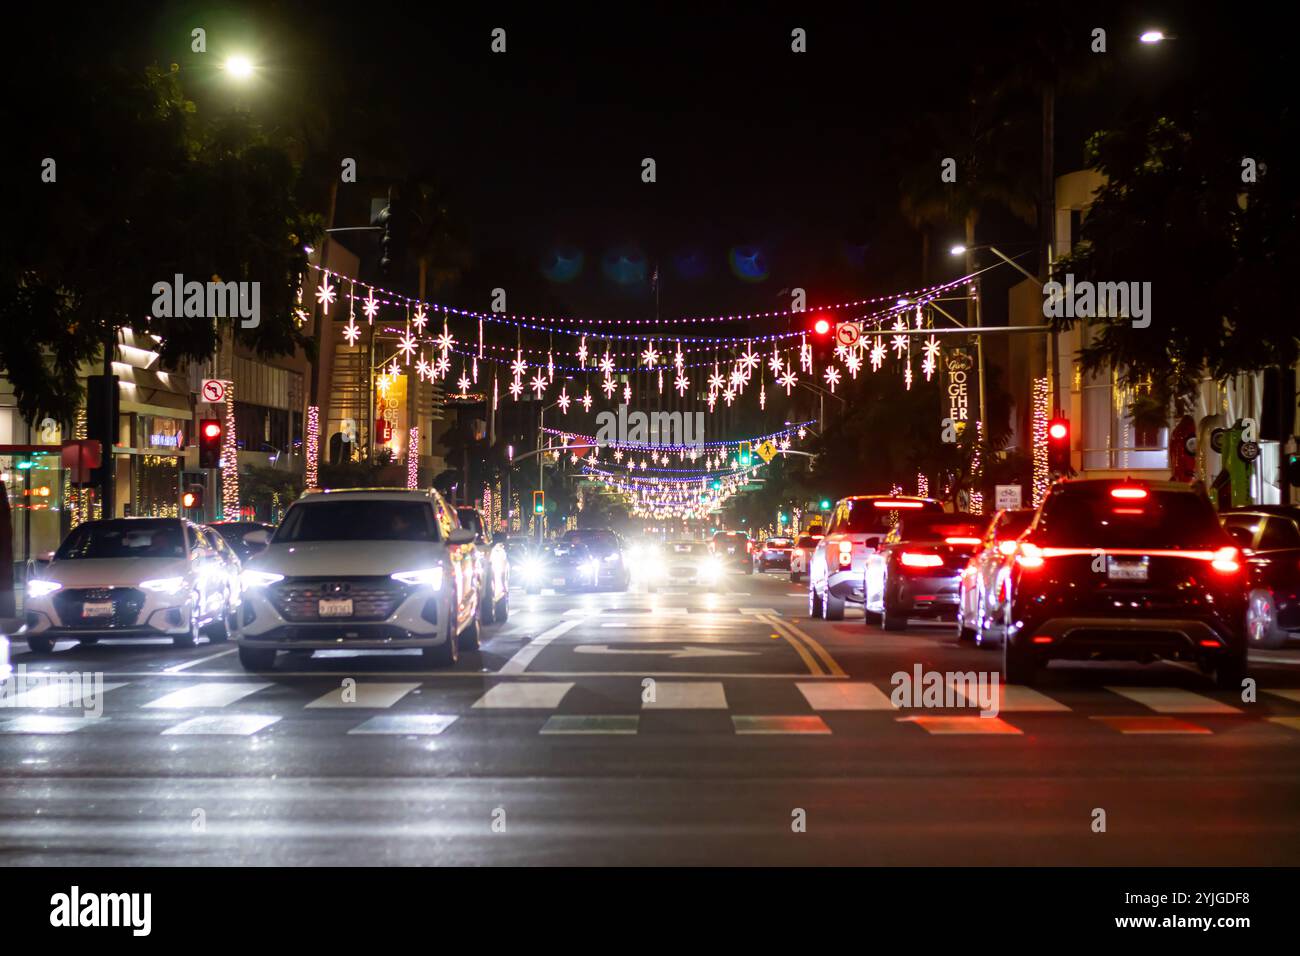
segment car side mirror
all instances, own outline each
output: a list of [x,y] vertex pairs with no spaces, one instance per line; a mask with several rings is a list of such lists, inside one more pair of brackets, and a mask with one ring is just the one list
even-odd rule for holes
[[468,529],[460,528],[452,531],[448,538],[448,543],[455,546],[473,544],[475,540],[475,535],[473,531]]
[[256,530],[246,533],[243,538],[244,543],[254,547],[264,547],[268,545],[270,540],[270,533],[264,530]]

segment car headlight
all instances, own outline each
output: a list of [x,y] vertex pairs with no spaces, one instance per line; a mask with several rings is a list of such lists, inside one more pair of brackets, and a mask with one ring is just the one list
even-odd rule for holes
[[443,569],[440,565],[426,568],[393,573],[391,578],[405,584],[417,586],[427,586],[434,590],[440,590],[443,578]]
[[706,577],[716,577],[720,575],[722,568],[722,563],[717,557],[710,557],[701,562],[700,567],[700,573]]
[[595,576],[599,575],[600,565],[599,561],[591,560],[585,566],[585,570],[590,575]]
[[530,581],[540,579],[544,570],[543,563],[539,560],[533,560],[525,561],[520,568],[521,573],[526,581]]
[[186,588],[186,579],[180,576],[170,577],[141,581],[139,586],[148,591],[170,595],[175,595]]
[[284,575],[275,573],[250,569],[246,569],[241,572],[241,585],[246,589],[265,587],[284,579]]
[[616,552],[609,555],[605,556],[604,560],[609,563],[618,563],[621,559],[621,553]]
[[26,589],[26,596],[32,598],[40,598],[51,594],[62,588],[62,584],[57,582],[42,580],[32,580],[27,582]]

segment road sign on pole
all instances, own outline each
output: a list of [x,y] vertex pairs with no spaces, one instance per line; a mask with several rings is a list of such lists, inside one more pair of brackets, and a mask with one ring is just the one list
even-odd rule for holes
[[764,441],[755,450],[765,463],[769,463],[775,456],[778,452],[777,447],[770,441]]
[[845,322],[837,325],[836,330],[836,337],[839,344],[846,347],[851,347],[857,343],[861,334],[861,328],[858,324],[850,322]]
[[220,403],[225,400],[226,392],[226,385],[224,381],[213,379],[206,379],[202,381],[200,394],[203,401],[209,403]]

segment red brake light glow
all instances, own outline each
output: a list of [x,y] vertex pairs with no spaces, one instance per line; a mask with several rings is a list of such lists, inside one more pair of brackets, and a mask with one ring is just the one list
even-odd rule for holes
[[841,541],[839,544],[839,562],[842,567],[849,567],[852,563],[852,550],[853,546],[851,541]]
[[1017,542],[1013,540],[1004,540],[998,544],[998,549],[1001,554],[1005,556],[1009,556],[1015,553],[1017,549]]
[[1214,570],[1224,573],[1235,573],[1241,569],[1238,550],[1234,547],[1225,547],[1215,551],[1210,565]]
[[976,545],[980,544],[981,539],[977,537],[955,536],[945,538],[945,543],[951,545]]
[[939,555],[904,552],[900,556],[900,560],[903,566],[916,568],[935,567],[943,566],[943,559]]
[[874,507],[893,510],[898,509],[918,509],[923,507],[924,502],[913,500],[875,500],[873,503]]
[[1019,545],[1016,560],[1021,567],[1027,569],[1036,569],[1042,567],[1044,560],[1042,549],[1029,542],[1024,542]]
[[1148,492],[1145,488],[1126,486],[1118,486],[1111,489],[1110,493],[1112,497],[1119,499],[1144,499],[1148,497]]

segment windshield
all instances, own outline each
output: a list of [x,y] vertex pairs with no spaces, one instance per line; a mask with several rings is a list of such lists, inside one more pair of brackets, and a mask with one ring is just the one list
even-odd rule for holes
[[791,538],[772,538],[767,540],[766,547],[773,548],[783,548],[790,547],[794,544]]
[[211,530],[215,531],[235,552],[240,559],[246,559],[252,555],[256,549],[244,540],[245,535],[258,531],[263,531],[269,534],[275,531],[273,527],[251,522],[234,523],[206,526]]
[[929,540],[936,541],[957,537],[979,540],[983,535],[984,523],[967,515],[941,514],[910,514],[903,518],[899,534],[900,540],[911,541]]
[[55,560],[122,558],[185,558],[185,536],[179,521],[168,519],[119,519],[84,523],[71,532],[55,554]]
[[995,536],[999,541],[1017,538],[1031,523],[1036,513],[1033,509],[1007,511],[995,529]]
[[483,536],[483,531],[481,519],[476,510],[472,508],[458,508],[457,512],[462,528],[472,531],[477,536]]
[[567,532],[564,538],[565,544],[584,544],[594,555],[603,556],[615,553],[619,551],[618,539],[612,532],[600,530],[592,531],[583,531],[579,530]]
[[1064,547],[1143,549],[1182,548],[1195,550],[1216,548],[1230,544],[1209,502],[1190,492],[1152,490],[1143,498],[1121,499],[1110,495],[1110,485],[1099,490],[1073,491],[1065,490],[1049,495],[1033,537],[1035,543]]
[[297,503],[293,505],[272,539],[275,544],[318,541],[349,541],[372,540],[401,541],[435,541],[440,538],[429,505],[422,501],[359,499]]
[[799,539],[797,546],[803,549],[815,549],[817,542],[821,540],[821,536],[804,536]]
[[837,524],[835,531],[843,533],[887,533],[900,516],[918,513],[942,513],[942,506],[936,502],[924,501],[914,501],[901,502],[905,507],[891,508],[892,501],[888,499],[858,499],[847,502],[848,512],[847,519],[843,524]]

